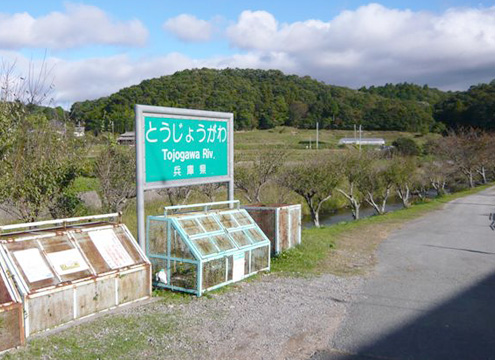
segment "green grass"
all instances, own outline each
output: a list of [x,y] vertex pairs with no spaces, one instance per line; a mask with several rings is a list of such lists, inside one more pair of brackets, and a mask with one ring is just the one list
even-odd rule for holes
[[441,208],[450,201],[479,192],[494,185],[490,184],[448,195],[425,202],[415,204],[407,208],[388,213],[382,216],[374,216],[356,221],[342,223],[326,227],[305,229],[302,232],[302,244],[291,249],[272,259],[271,270],[274,273],[294,275],[317,275],[323,273],[332,273],[338,275],[361,275],[374,265],[374,252],[381,241],[393,230],[398,228],[408,221],[415,219],[427,213]]
[[168,338],[179,330],[176,316],[158,312],[134,315],[114,314],[72,327],[59,333],[48,336],[42,336],[31,339],[27,347],[5,355],[3,359],[131,359],[143,358],[150,346],[164,349],[170,340]]

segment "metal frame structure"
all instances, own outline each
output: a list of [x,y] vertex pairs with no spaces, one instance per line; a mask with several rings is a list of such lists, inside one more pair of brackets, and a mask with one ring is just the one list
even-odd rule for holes
[[[1,226],[0,231],[18,230],[0,235],[0,260],[5,264],[13,279],[22,300],[24,311],[24,329],[25,337],[79,319],[94,315],[96,313],[149,298],[151,294],[151,264],[125,225],[119,222],[102,221],[106,219],[120,219],[120,213],[110,214]],[[100,240],[108,244],[104,234],[112,234],[123,251],[117,251],[117,256],[124,256],[125,262],[111,264],[99,249],[91,238],[96,232],[100,232]],[[29,274],[32,269],[25,268],[26,263],[20,263],[17,253],[34,249],[50,277],[39,279],[30,279]],[[76,255],[85,265],[75,271],[61,272],[61,268],[53,262],[53,254],[64,255],[67,250]]]
[[[163,216],[148,216],[147,221],[147,236],[148,240],[146,252],[153,266],[153,273],[162,270],[166,270],[166,282],[161,281],[156,277],[153,282],[153,286],[191,293],[201,296],[205,291],[210,291],[243,279],[260,271],[269,270],[270,266],[270,241],[245,210],[240,208],[239,201],[226,201],[224,202],[165,207]],[[189,264],[195,267],[195,285],[188,288],[174,285],[171,271],[173,264],[182,263]],[[222,281],[212,286],[204,286],[205,276],[204,272],[205,264],[217,260],[224,261],[225,275]],[[166,223],[166,249],[155,249],[150,246],[154,222]],[[191,253],[192,257],[175,257],[172,253],[172,241],[174,236],[178,236]],[[267,265],[257,269],[253,268],[253,254],[255,250],[266,251]],[[234,274],[235,260],[244,258],[244,270],[238,279]],[[200,207],[204,210],[202,211],[174,214],[168,213],[174,210],[189,210]],[[220,210],[213,210],[212,208],[221,205],[227,205],[236,207]],[[184,224],[193,222],[195,231],[188,231]],[[233,227],[225,226],[225,220],[231,218]],[[204,221],[215,229],[208,229],[203,226]],[[166,269],[159,269],[162,264],[166,264]],[[225,246],[230,244],[230,248],[222,250]],[[222,246],[217,240],[221,236]],[[240,239],[244,239],[245,243],[241,243]],[[198,245],[201,240],[202,246]]]
[[[234,180],[233,117],[232,113],[217,112],[198,110],[142,105],[136,104],[135,109],[136,160],[137,200],[138,241],[143,251],[146,247],[146,240],[144,196],[144,191],[148,190],[182,186],[197,185],[212,183],[228,183],[228,200],[234,200]],[[187,119],[211,121],[225,121],[228,127],[228,173],[226,176],[204,177],[189,179],[166,181],[147,183],[146,178],[145,149],[144,116],[163,117],[178,119]]]

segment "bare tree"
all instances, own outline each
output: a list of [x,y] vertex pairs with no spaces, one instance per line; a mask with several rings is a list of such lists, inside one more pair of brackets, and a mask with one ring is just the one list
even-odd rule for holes
[[185,205],[192,192],[193,188],[187,186],[185,187],[179,187],[167,188],[158,190],[158,193],[167,197],[168,201],[171,206],[180,205]]
[[251,203],[255,202],[262,203],[261,192],[265,186],[276,177],[277,173],[286,160],[288,153],[286,149],[270,149],[260,151],[256,156],[255,160],[250,164],[237,165],[235,171],[235,177],[234,181],[237,189],[241,190],[247,201]]
[[336,187],[340,180],[340,163],[334,160],[328,160],[322,156],[318,156],[302,163],[284,166],[278,179],[280,184],[290,189],[304,198],[309,208],[311,217],[313,222],[316,227],[320,227],[319,214],[323,204],[333,196]]
[[214,202],[218,193],[219,189],[221,189],[224,185],[221,183],[208,183],[210,184],[205,184],[200,186],[200,191],[208,198],[210,202]]
[[460,173],[464,175],[470,188],[474,187],[474,177],[480,169],[480,138],[479,133],[472,129],[469,130],[463,129],[458,132],[459,133],[451,132],[447,136],[440,139],[433,145],[433,152],[436,156],[445,161],[450,161]]

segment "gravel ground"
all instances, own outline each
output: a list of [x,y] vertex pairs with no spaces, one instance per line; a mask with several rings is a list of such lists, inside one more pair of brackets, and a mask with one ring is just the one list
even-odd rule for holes
[[[196,299],[186,304],[170,305],[158,302],[125,311],[168,314],[177,316],[180,330],[164,339],[150,339],[150,344],[156,343],[156,349],[166,343],[166,348],[159,352],[161,358],[214,359],[307,359],[318,350],[326,348],[346,312],[346,304],[351,300],[353,291],[360,282],[361,278],[343,278],[329,275],[307,278],[295,278],[283,277],[267,274],[256,281],[239,283],[235,290],[205,298]],[[153,358],[158,354],[151,350],[139,355]]]

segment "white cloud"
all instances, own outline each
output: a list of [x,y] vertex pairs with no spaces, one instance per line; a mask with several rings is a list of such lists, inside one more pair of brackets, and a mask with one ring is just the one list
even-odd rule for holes
[[[291,69],[297,73],[310,75],[331,83],[357,87],[363,85],[408,81],[443,87],[464,88],[475,81],[486,81],[495,77],[495,8],[455,8],[438,15],[426,12],[390,9],[378,4],[370,4],[351,11],[344,11],[328,22],[317,20],[289,23],[279,23],[272,14],[265,11],[243,11],[236,22],[226,30],[231,45],[257,55],[261,59],[273,53],[283,54],[284,62],[292,64]],[[437,80],[432,85],[430,79]],[[465,79],[459,74],[466,74]],[[472,76],[476,73],[476,80]]]
[[178,16],[170,19],[163,24],[163,28],[173,34],[181,40],[188,42],[205,42],[210,40],[213,32],[213,27],[211,23],[207,21],[199,19],[192,15],[186,14],[182,14]]
[[38,48],[61,49],[97,44],[110,45],[122,45],[141,46],[145,44],[148,36],[148,31],[138,19],[122,22],[115,21],[109,18],[105,12],[94,6],[79,4],[66,4],[66,12],[55,12],[36,18],[27,13],[6,14],[0,12],[0,47],[5,49]]
[[[448,89],[465,89],[470,85],[495,79],[495,8],[467,8],[451,9],[441,14],[389,9],[377,4],[371,4],[352,11],[345,11],[330,21],[311,20],[287,24],[278,22],[270,13],[262,11],[246,11],[241,14],[237,22],[226,30],[232,46],[243,49],[237,54],[207,58],[195,58],[176,53],[171,53],[155,57],[132,58],[126,55],[76,60],[48,58],[49,66],[53,66],[56,104],[65,104],[109,95],[127,86],[137,84],[142,80],[170,74],[183,69],[207,67],[212,68],[246,68],[279,69],[289,74],[309,75],[319,80],[332,84],[356,87],[408,81]],[[14,51],[7,52],[4,45],[4,51],[0,51],[0,57],[11,59],[17,58],[19,67],[26,69],[29,60]],[[0,29],[0,45],[4,38]]]

